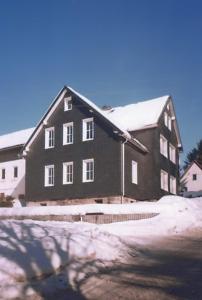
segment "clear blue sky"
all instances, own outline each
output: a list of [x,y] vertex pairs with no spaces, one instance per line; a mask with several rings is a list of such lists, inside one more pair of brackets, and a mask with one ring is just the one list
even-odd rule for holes
[[185,153],[191,149],[202,136],[202,1],[190,0],[91,0],[39,0],[26,1],[18,0],[0,0],[0,134],[34,126],[38,121],[58,91],[66,84],[71,86],[100,105],[106,104],[119,105],[169,94],[173,96]]

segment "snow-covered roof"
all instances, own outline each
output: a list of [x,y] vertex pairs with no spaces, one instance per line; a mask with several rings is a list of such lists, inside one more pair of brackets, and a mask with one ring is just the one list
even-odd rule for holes
[[28,128],[30,129],[26,129],[18,131],[3,135],[0,136],[0,149],[3,149],[25,144],[30,136],[34,130],[36,128]]
[[124,106],[112,108],[111,110],[105,112],[110,120],[119,124],[121,128],[122,128],[126,131],[133,131],[146,128],[158,123],[157,122],[169,98],[169,96],[164,96],[155,99],[139,102],[132,104],[131,104]]

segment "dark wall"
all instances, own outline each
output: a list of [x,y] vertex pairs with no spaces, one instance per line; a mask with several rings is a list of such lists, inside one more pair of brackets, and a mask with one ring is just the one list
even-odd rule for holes
[[[161,189],[160,180],[160,169],[164,170],[170,175],[176,177],[177,182],[179,185],[179,153],[177,149],[177,139],[173,124],[172,125],[172,130],[170,131],[164,124],[164,118],[162,113],[158,126],[154,128],[137,131],[132,133],[134,137],[135,137],[147,147],[149,151],[149,153],[145,155],[133,151],[132,147],[128,145],[126,147],[126,162],[125,166],[126,180],[126,196],[134,198],[138,200],[158,199],[163,196],[170,193]],[[167,158],[163,156],[160,152],[160,134],[164,135],[164,136],[168,141],[168,148],[170,143],[176,147],[176,164],[170,161],[169,156]],[[138,162],[138,184],[133,184],[131,180],[131,161],[134,160]],[[168,181],[168,187],[170,192],[169,179]],[[169,154],[169,148],[168,151]]]
[[22,147],[20,145],[19,147],[11,148],[3,150],[0,151],[0,162],[4,162],[9,161],[16,160],[20,158],[19,155],[21,151]]
[[[64,111],[63,106],[63,100],[49,120],[47,125],[40,133],[30,148],[26,158],[26,197],[27,201],[67,199],[94,197],[101,197],[121,194],[121,180],[120,176],[121,164],[120,142],[109,124],[107,124],[90,109],[77,97],[73,94],[73,109],[69,111]],[[95,177],[94,182],[82,183],[82,159],[94,158],[95,168]],[[82,142],[82,119],[91,117],[94,117],[95,127],[95,140]],[[74,161],[74,183],[69,185],[62,185],[62,162]],[[63,124],[68,122],[74,122],[74,143],[72,144],[63,146]],[[44,129],[51,126],[55,126],[55,147],[52,149],[44,149]],[[44,187],[44,166],[55,164],[55,185],[52,187]],[[72,95],[69,91],[66,96]]]

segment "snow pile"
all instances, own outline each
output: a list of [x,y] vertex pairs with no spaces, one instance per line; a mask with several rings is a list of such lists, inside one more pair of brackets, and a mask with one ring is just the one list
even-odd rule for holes
[[137,221],[130,221],[121,223],[102,225],[104,229],[113,234],[117,234],[119,236],[129,236],[133,237],[148,236],[158,236],[172,234],[177,234],[183,231],[197,227],[202,227],[202,198],[195,198],[189,199],[176,196],[165,196],[155,203],[144,203],[142,208],[150,208],[152,212],[159,212],[159,215],[155,217],[149,219],[145,219]]
[[18,131],[3,135],[0,136],[0,149],[2,149],[19,145],[24,145],[27,141],[33,132],[35,128],[31,128],[27,129]]
[[[64,267],[68,266],[67,270],[68,283],[74,284],[75,279],[79,276],[83,276],[81,265],[78,263],[80,259],[87,261],[91,265],[100,261],[105,264],[111,264],[114,260],[119,259],[123,260],[124,256],[124,246],[119,238],[101,230],[98,226],[90,224],[57,222],[7,221],[2,221],[0,225],[0,234],[1,238],[0,243],[0,292],[3,299],[8,299],[14,297],[19,297],[24,287],[21,283],[25,283],[34,279],[42,279],[47,276],[53,274]],[[34,291],[29,289],[31,294]]]

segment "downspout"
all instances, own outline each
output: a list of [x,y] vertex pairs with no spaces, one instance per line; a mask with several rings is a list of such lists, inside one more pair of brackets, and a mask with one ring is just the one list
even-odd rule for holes
[[128,140],[126,137],[124,142],[122,142],[121,147],[121,203],[122,205],[123,201],[125,194],[125,144],[126,144]]

